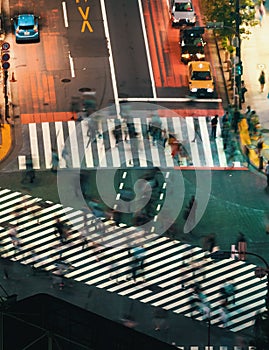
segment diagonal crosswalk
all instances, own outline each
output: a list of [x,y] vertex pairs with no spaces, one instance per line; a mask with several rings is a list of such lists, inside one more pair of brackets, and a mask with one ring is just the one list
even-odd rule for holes
[[[220,291],[224,280],[233,280],[236,292],[235,297],[237,303],[229,305],[229,321],[226,328],[234,332],[244,329],[253,325],[256,314],[265,309],[266,280],[254,277],[254,265],[231,259],[215,261],[207,257],[202,249],[188,244],[133,227],[119,227],[109,220],[98,221],[91,213],[87,214],[88,233],[86,246],[82,233],[85,222],[85,213],[81,210],[75,210],[71,207],[67,207],[7,189],[0,187],[0,227],[1,253],[2,257],[18,261],[23,264],[28,264],[38,269],[44,269],[53,275],[57,274],[57,263],[61,262],[72,268],[66,270],[65,277],[133,299],[189,317],[193,316],[201,322],[204,318],[197,312],[192,313],[190,302],[192,291],[191,285],[195,282],[200,284],[211,306],[211,324],[223,327],[220,317],[220,307],[222,300]],[[144,274],[140,270],[136,284],[132,279],[132,259],[129,253],[134,245],[143,245],[145,249]],[[65,243],[61,243],[55,232],[54,225],[58,217],[70,225],[69,235]],[[8,232],[10,225],[16,225],[18,245],[14,243]]]
[[[168,135],[173,135],[182,145],[178,159],[171,156],[173,146],[167,142],[164,147],[161,141],[155,145],[152,138],[148,131],[151,118],[142,118],[131,119],[136,133],[136,137],[125,139],[123,127],[120,136],[121,141],[117,145],[114,134],[115,127],[120,121],[110,118],[103,119],[93,126],[85,119],[79,122],[73,121],[47,123],[32,123],[22,125],[25,145],[23,154],[18,155],[18,169],[26,169],[26,156],[32,155],[34,169],[51,169],[52,149],[58,154],[59,162],[59,168],[83,168],[88,169],[100,167],[104,168],[135,167],[157,167],[168,168],[180,165],[187,167],[225,168],[232,165],[236,167],[243,165],[239,162],[233,163],[229,153],[225,154],[219,123],[217,130],[217,136],[216,140],[211,140],[211,125],[209,117],[180,117],[162,118],[162,130],[166,130]],[[66,156],[62,155],[64,149]]]

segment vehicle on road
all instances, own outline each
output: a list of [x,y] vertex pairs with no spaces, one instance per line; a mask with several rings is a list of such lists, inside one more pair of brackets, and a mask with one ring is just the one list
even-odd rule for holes
[[189,91],[191,95],[195,95],[197,97],[203,97],[212,96],[214,92],[214,84],[211,66],[209,62],[205,61],[192,61],[188,63],[188,73]]
[[194,27],[190,29],[185,29],[180,31],[180,39],[179,43],[181,50],[181,61],[185,63],[185,64],[189,62],[190,61],[201,61],[205,59],[205,56],[204,47],[206,43],[203,39],[202,35],[204,32],[204,28],[198,27]]
[[194,10],[193,5],[191,0],[171,0],[171,16],[172,26],[180,25],[178,26],[187,25],[194,26],[196,22],[196,15]]
[[21,42],[39,42],[40,38],[39,27],[39,22],[38,24],[39,17],[34,15],[35,14],[20,14],[12,18],[14,24],[14,28],[16,40],[17,43]]

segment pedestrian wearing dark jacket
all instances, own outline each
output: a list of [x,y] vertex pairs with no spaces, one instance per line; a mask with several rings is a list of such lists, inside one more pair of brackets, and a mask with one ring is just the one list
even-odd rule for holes
[[216,134],[218,121],[218,115],[215,115],[213,119],[211,121],[211,136],[214,140],[216,138]]

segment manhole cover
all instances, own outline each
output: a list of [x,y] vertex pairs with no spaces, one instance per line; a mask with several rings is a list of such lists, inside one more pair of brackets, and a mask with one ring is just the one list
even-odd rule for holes
[[84,88],[80,88],[79,91],[80,92],[84,93],[82,92],[89,92],[93,90],[91,88],[83,87]]
[[66,83],[72,82],[71,81],[71,79],[65,78],[61,80],[61,82]]

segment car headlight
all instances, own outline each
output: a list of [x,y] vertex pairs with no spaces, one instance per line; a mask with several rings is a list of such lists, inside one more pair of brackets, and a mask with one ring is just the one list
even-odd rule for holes
[[208,88],[207,91],[208,93],[212,93],[214,91],[213,88]]
[[197,92],[199,90],[196,88],[191,88],[191,90],[189,91],[193,92]]
[[190,54],[182,54],[181,57],[184,58],[189,58],[190,56]]
[[196,22],[196,18],[194,16],[193,18],[189,18],[188,21],[191,23],[195,23]]

